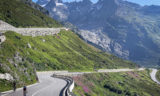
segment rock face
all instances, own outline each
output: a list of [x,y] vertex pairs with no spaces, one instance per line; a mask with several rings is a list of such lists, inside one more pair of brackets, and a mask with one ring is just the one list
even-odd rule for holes
[[0,79],[3,79],[11,81],[13,80],[13,78],[9,73],[1,74],[0,72]]
[[[114,54],[122,58],[131,60],[143,66],[159,66],[160,64],[158,63],[160,58],[159,51],[160,53],[160,29],[159,24],[160,24],[159,20],[160,14],[159,16],[160,7],[158,6],[145,6],[143,7],[136,4],[121,0],[100,0],[95,4],[94,4],[88,0],[83,0],[79,2],[75,2],[65,3],[60,1],[54,0],[39,0],[39,2],[41,1],[45,1],[45,5],[44,8],[46,8],[50,13],[52,17],[60,21],[65,22],[69,22],[76,26],[80,31],[77,32],[88,42],[103,50]],[[59,3],[61,4],[56,4]]]
[[38,0],[37,3],[38,4],[43,7],[47,5],[50,0]]
[[55,19],[60,21],[64,21],[68,19],[68,15],[69,15],[67,6],[64,4],[63,4],[61,0],[51,0],[46,4],[45,8],[49,11],[51,12],[50,15],[50,16],[55,18]]
[[7,38],[3,35],[1,36],[0,37],[0,44],[4,42],[6,39]]
[[19,0],[21,1],[35,9],[36,9],[47,15],[49,15],[49,13],[46,9],[42,7],[37,4],[36,5],[33,1],[32,3],[32,0]]

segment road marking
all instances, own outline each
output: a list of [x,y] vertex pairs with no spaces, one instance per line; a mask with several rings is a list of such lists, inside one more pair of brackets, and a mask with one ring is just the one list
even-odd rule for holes
[[[136,71],[137,70],[137,71],[142,71],[142,70],[145,70],[145,68],[140,68],[135,70],[135,69],[127,69],[127,70],[126,69],[103,69],[103,71],[105,71],[105,72],[102,72],[102,73],[106,73],[106,71],[109,71],[110,72],[111,71],[112,72],[114,70],[115,71],[116,70],[116,72],[123,72],[125,70],[125,71],[129,71],[130,70],[130,71]],[[83,75],[83,74],[90,74],[90,73],[100,73],[100,72],[68,72],[68,71],[67,72],[64,72],[65,74],[64,75]],[[50,86],[47,86],[35,92],[35,93],[32,94],[31,96],[36,96],[37,94],[46,88],[50,87]],[[39,80],[41,82],[26,87],[32,87],[32,86],[35,86],[38,85],[38,84],[43,83],[43,80]],[[47,71],[44,71],[44,72],[37,72],[37,73],[41,73],[42,74],[42,73],[47,73]],[[54,73],[54,71],[51,72],[49,72],[50,75],[52,75],[52,72]],[[1,96],[5,96],[9,94],[5,94]],[[23,88],[17,89],[17,91],[20,90]],[[63,75],[63,74],[59,74],[57,73],[58,75]],[[43,74],[43,76],[47,76],[45,74]],[[54,78],[49,76],[50,78]],[[7,93],[8,92],[9,93],[9,91],[6,92]],[[12,91],[10,91],[11,93]],[[112,70],[112,71],[111,70]],[[119,70],[119,71],[118,70]],[[48,78],[48,77],[47,78]]]
[[[51,84],[39,90],[32,94],[32,96],[36,96],[36,94],[42,91],[42,90],[47,88],[50,87]],[[44,81],[39,81],[42,83]],[[51,77],[50,76],[50,78],[51,78]],[[52,78],[53,78],[53,77],[52,76]]]
[[40,92],[44,89],[49,87],[51,86],[47,86],[35,92],[32,96],[36,96],[36,94]]

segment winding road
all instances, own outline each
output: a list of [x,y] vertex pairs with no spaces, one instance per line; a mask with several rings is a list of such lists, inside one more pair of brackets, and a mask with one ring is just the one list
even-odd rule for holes
[[152,72],[150,74],[152,80],[157,83],[160,84],[160,80],[159,82],[156,78],[156,73],[159,71],[156,69],[152,69]]
[[[62,92],[61,92],[63,88],[67,85],[67,82],[64,80],[52,77],[50,76],[54,74],[52,73],[56,73],[56,75],[58,75],[73,76],[86,74],[99,73],[115,72],[119,72],[136,71],[142,71],[146,69],[142,68],[139,68],[141,69],[107,69],[99,70],[96,72],[75,72],[61,71],[57,73],[55,71],[45,72],[37,72],[37,73],[40,83],[35,84],[27,87],[28,92],[27,96],[61,96]],[[16,92],[11,91],[6,93],[7,94],[1,96],[23,96],[23,92],[22,88],[18,89],[17,88]]]
[[[61,91],[65,86],[67,83],[67,82],[61,79],[51,77],[52,73],[45,72],[43,73],[42,71],[41,73],[37,73],[39,78],[40,83],[35,84],[27,87],[28,92],[27,95],[28,96],[60,96],[61,92]],[[22,87],[21,89],[17,89],[17,91],[15,92],[10,92],[9,94],[3,95],[1,96],[23,96],[23,92]]]

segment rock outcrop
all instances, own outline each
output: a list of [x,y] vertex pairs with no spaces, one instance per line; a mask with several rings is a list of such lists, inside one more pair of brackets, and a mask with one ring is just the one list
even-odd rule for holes
[[3,35],[0,35],[0,44],[4,42],[6,39],[7,38]]
[[0,72],[0,79],[4,79],[9,81],[13,80],[13,75],[12,77],[9,73],[1,74]]

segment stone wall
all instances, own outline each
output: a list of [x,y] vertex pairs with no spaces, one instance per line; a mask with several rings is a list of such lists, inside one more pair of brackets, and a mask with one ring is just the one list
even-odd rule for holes
[[58,34],[60,32],[60,28],[14,28],[10,30],[13,31],[25,36],[31,36],[35,37],[36,36],[40,36],[53,35]]
[[8,29],[12,28],[16,28],[15,27],[7,23],[2,21],[1,19],[0,22],[0,30]]
[[39,36],[54,35],[59,33],[61,29],[69,30],[66,28],[16,28],[12,26],[7,23],[0,20],[0,31],[1,33],[5,33],[7,31],[13,31],[25,36],[34,36],[32,37]]
[[18,33],[24,36],[33,36],[31,37],[39,36],[54,35],[59,33],[61,29],[63,29],[67,31],[70,29],[68,29],[63,27],[61,28],[17,28],[7,23],[2,21],[1,19],[0,21],[0,44],[3,43],[6,39],[6,38],[3,34],[7,31],[13,31]]

